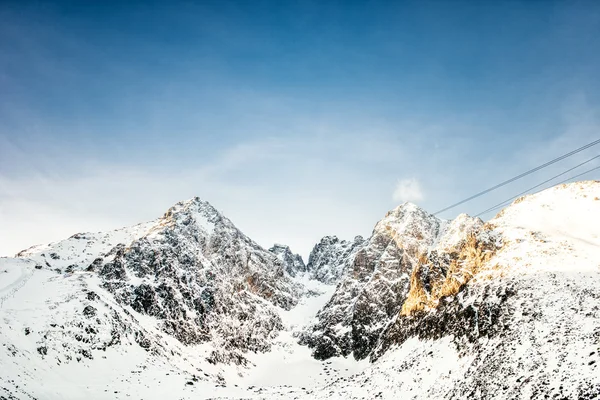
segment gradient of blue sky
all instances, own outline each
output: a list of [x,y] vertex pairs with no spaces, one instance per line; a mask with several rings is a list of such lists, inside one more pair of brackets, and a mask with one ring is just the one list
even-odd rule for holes
[[[9,254],[35,243],[59,239],[78,231],[107,229],[154,218],[178,200],[197,195],[212,202],[248,234],[267,247],[272,241],[284,242],[306,255],[313,243],[326,233],[348,238],[358,234],[368,235],[374,223],[403,197],[393,195],[399,181],[417,182],[421,193],[411,199],[432,212],[600,136],[600,2],[513,1],[457,1],[338,1],[93,2],[1,2],[0,7],[0,254]],[[593,149],[570,160],[442,215],[449,218],[460,212],[476,213],[599,152]]]

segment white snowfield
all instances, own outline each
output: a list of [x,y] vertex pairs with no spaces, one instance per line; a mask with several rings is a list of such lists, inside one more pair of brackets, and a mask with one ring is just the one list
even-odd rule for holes
[[[297,344],[297,333],[309,324],[335,291],[335,286],[308,279],[308,274],[300,274],[294,279],[307,289],[297,306],[288,311],[276,307],[285,328],[275,340],[270,352],[250,354],[248,367],[208,363],[205,358],[212,350],[210,343],[188,347],[158,329],[156,320],[117,303],[95,274],[82,269],[100,252],[107,253],[115,244],[129,241],[146,233],[146,224],[125,230],[116,241],[102,234],[92,234],[83,249],[66,241],[20,253],[20,258],[0,258],[0,399],[249,399],[339,399],[546,398],[600,398],[600,191],[600,182],[588,181],[559,186],[518,200],[489,222],[502,237],[503,247],[457,297],[461,305],[478,307],[487,302],[501,304],[510,313],[498,322],[505,325],[506,335],[482,337],[468,346],[457,346],[457,337],[445,336],[431,341],[411,337],[401,344],[393,345],[374,363],[339,357],[320,362],[312,358],[309,348]],[[94,350],[78,352],[90,319],[98,318],[98,336],[105,341],[118,336],[119,344]],[[83,268],[60,274],[49,268],[36,269],[54,252],[64,263],[63,268],[76,263]],[[149,352],[133,340],[137,335],[145,335],[160,345]],[[50,345],[40,348],[44,334]],[[94,313],[84,311],[93,303]]]
[[94,233],[78,233],[67,239],[57,242],[44,245],[37,245],[24,250],[17,254],[17,257],[25,257],[35,261],[41,265],[49,265],[45,263],[51,263],[53,268],[59,268],[63,269],[73,265],[75,268],[86,267],[92,263],[95,258],[103,256],[115,247],[118,243],[131,243],[135,239],[139,238],[147,234],[150,229],[158,223],[158,220],[106,232]]

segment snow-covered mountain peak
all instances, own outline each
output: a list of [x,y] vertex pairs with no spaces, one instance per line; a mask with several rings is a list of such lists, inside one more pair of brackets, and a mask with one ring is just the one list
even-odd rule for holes
[[427,212],[413,203],[406,202],[386,213],[385,217],[375,225],[372,236],[372,240],[378,237],[390,238],[396,242],[399,247],[409,250],[414,255],[425,250],[435,244],[443,231],[446,221],[442,220]]
[[175,204],[166,211],[165,215],[168,215],[174,213],[192,211],[201,212],[210,214],[215,215],[222,215],[207,201],[203,200],[199,197],[196,196],[187,200],[180,201]]
[[233,224],[208,202],[201,200],[198,196],[186,201],[178,202],[167,211],[161,219],[165,222],[172,222],[178,225],[182,225],[186,226],[193,222],[206,233],[210,235],[214,232],[216,224],[224,224],[233,228]]
[[280,261],[284,264],[285,268],[289,275],[295,276],[299,273],[303,273],[306,272],[306,266],[301,256],[292,252],[289,246],[281,244],[276,243],[268,250],[277,256]]
[[375,231],[383,229],[389,230],[390,228],[399,233],[407,232],[411,229],[417,227],[424,227],[439,226],[443,221],[414,204],[409,202],[406,202],[387,212],[384,218],[377,223],[375,227]]
[[365,242],[362,236],[356,236],[352,241],[341,240],[336,236],[324,236],[314,247],[309,256],[307,267],[311,278],[327,284],[332,284],[337,283],[344,271],[346,262]]
[[424,211],[423,209],[414,203],[407,201],[402,203],[397,206],[392,210],[388,212],[388,214],[394,212],[419,212]]
[[[151,318],[155,329],[185,345],[209,344],[215,350],[205,356],[212,363],[246,363],[244,353],[267,351],[273,339],[283,327],[278,309],[289,309],[296,305],[303,291],[302,285],[291,278],[285,262],[250,239],[209,203],[197,197],[174,205],[161,217],[151,222],[106,233],[77,234],[63,241],[44,246],[38,246],[19,253],[19,257],[32,259],[43,270],[78,276],[83,283],[91,281],[100,286],[94,290],[117,303],[113,306],[135,311],[138,317]],[[299,256],[291,255],[292,271],[305,269]],[[110,316],[103,323],[111,324]]]
[[[375,347],[385,325],[394,319],[409,291],[411,273],[421,258],[440,249],[456,247],[466,239],[468,233],[475,231],[482,226],[481,220],[462,215],[450,222],[439,219],[412,203],[406,202],[390,211],[376,224],[371,237],[347,253],[327,250],[327,265],[334,265],[340,279],[334,295],[317,316],[318,320],[301,339],[314,349],[315,358],[326,358],[353,353],[356,359],[365,358]],[[336,249],[334,238],[326,238],[312,250],[316,257],[324,252],[320,249]],[[309,269],[313,266],[309,259]]]
[[[416,381],[423,398],[467,398],[474,397],[511,399],[522,398],[595,398],[600,391],[598,368],[598,347],[600,312],[598,290],[600,283],[600,181],[585,181],[556,186],[535,194],[521,197],[482,227],[481,233],[473,236],[461,247],[457,259],[452,253],[425,260],[411,277],[411,292],[425,303],[435,298],[436,286],[443,294],[433,309],[414,307],[413,312],[397,315],[379,337],[380,345],[373,358],[402,354],[402,365],[428,365],[426,371],[431,383],[424,386]],[[399,391],[414,390],[410,379],[398,384]],[[448,355],[447,366],[436,373],[431,365],[442,363]],[[401,368],[393,368],[394,373],[401,374]]]
[[442,221],[441,228],[437,240],[433,245],[433,249],[440,251],[449,251],[456,248],[469,234],[480,230],[483,226],[483,221],[479,218],[470,216],[465,213],[460,214],[454,219],[450,221]]

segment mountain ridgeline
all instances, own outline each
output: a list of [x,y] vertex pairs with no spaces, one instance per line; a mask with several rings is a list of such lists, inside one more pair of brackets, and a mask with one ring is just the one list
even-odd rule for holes
[[[344,240],[326,235],[314,247],[306,263],[286,245],[276,244],[267,250],[252,240],[210,204],[197,198],[175,204],[162,217],[149,222],[104,233],[80,233],[57,243],[32,247],[11,258],[0,258],[6,284],[0,285],[0,312],[8,325],[21,328],[0,332],[6,354],[0,352],[0,370],[11,370],[10,380],[0,378],[6,398],[44,397],[45,392],[23,376],[34,376],[33,365],[53,376],[72,363],[82,363],[94,370],[98,358],[136,357],[190,374],[192,382],[207,381],[225,387],[224,367],[235,366],[240,376],[253,369],[257,355],[281,352],[281,338],[288,334],[296,346],[306,346],[317,361],[339,358],[369,360],[374,366],[355,375],[357,387],[340,378],[310,392],[293,392],[299,398],[327,398],[330,389],[342,397],[372,398],[387,386],[391,398],[415,390],[416,398],[592,398],[600,392],[598,357],[600,337],[600,251],[600,200],[600,183],[592,181],[560,186],[535,195],[521,198],[488,222],[462,214],[447,222],[410,203],[400,204],[376,223],[370,236]],[[297,309],[316,303],[303,323],[290,322]],[[409,375],[405,371],[431,375],[431,381]],[[448,362],[448,368],[430,371],[433,364]]]

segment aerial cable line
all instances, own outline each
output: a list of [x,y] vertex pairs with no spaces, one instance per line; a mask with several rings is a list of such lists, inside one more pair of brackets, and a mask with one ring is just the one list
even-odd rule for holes
[[[568,178],[555,184],[554,186],[564,183],[568,181],[579,177],[600,169],[600,166],[593,168],[577,175]],[[481,213],[477,215],[481,215],[484,213],[498,209],[502,208],[502,206],[498,206],[494,208],[487,210],[482,213]],[[540,191],[533,193],[539,193]]]
[[570,180],[577,178],[586,174],[593,171],[600,169],[600,166],[593,168],[584,172],[566,179],[557,183],[557,185],[560,184],[564,183]]
[[[596,159],[600,158],[600,154],[587,160],[545,181],[522,192],[495,205],[475,215],[475,217],[485,214],[498,208],[503,206],[507,203],[514,199],[526,194],[532,190],[537,188],[551,181],[572,171],[577,168],[590,162]],[[563,182],[565,182],[561,180],[557,185]],[[573,179],[572,177],[566,180]]]
[[599,143],[600,143],[600,139],[597,140],[570,152],[554,159],[546,163],[525,172],[512,178],[476,194],[456,203],[449,206],[434,213],[434,215],[438,214],[453,208],[492,191],[496,189],[537,171],[582,151]]

